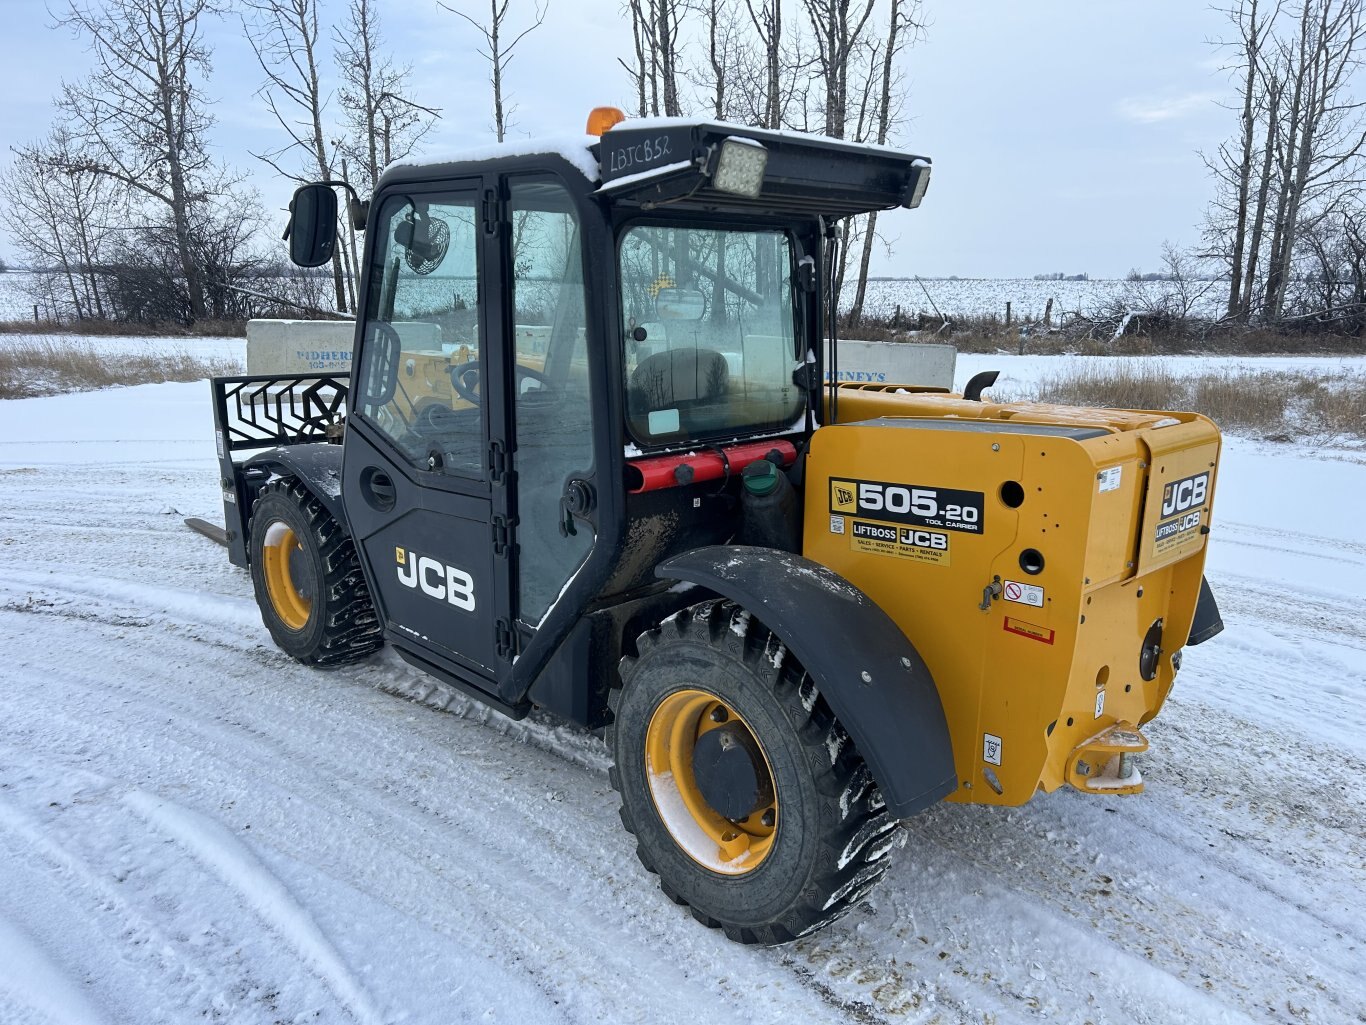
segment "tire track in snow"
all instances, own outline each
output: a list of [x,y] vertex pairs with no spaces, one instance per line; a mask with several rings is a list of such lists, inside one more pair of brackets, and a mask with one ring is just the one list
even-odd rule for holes
[[14,999],[60,1025],[103,1025],[111,1020],[88,1000],[77,981],[73,979],[42,950],[33,937],[0,914],[0,993],[7,993]]
[[[64,902],[69,901],[85,927],[96,934],[85,941],[97,949],[120,951],[107,962],[133,972],[138,983],[150,979],[161,994],[173,993],[187,1005],[203,1008],[205,1014],[215,1018],[225,965],[233,962],[234,950],[202,941],[193,952],[175,935],[176,923],[154,921],[163,917],[157,899],[139,904],[137,878],[154,870],[148,838],[127,833],[128,815],[109,816],[106,798],[113,781],[76,767],[54,764],[35,755],[33,748],[0,745],[5,799],[0,801],[0,844],[13,851],[14,864],[41,871],[31,887],[43,909],[44,926],[56,915],[58,927]],[[82,843],[63,831],[56,816],[76,807],[97,819],[96,850],[81,851]],[[21,809],[18,791],[25,787],[38,789],[29,802],[40,804],[44,816]],[[138,988],[117,977],[105,981],[104,989],[125,997]],[[261,988],[243,975],[237,985],[246,992]],[[208,969],[206,956],[211,951],[219,957],[219,968]],[[128,1020],[127,1013],[107,1017]]]
[[138,790],[125,795],[122,802],[145,822],[171,836],[236,892],[249,907],[293,948],[300,960],[321,976],[357,1022],[367,1025],[379,1025],[384,1020],[374,1001],[309,913],[295,901],[288,889],[255,857],[251,850],[218,823],[189,809]]
[[[632,1006],[653,1008],[654,1020],[690,1020],[697,1015],[723,1015],[731,1000],[742,999],[758,979],[770,991],[774,1013],[797,1020],[825,1020],[808,995],[773,987],[777,979],[793,979],[767,952],[739,950],[665,901],[630,853],[629,841],[614,824],[615,803],[600,777],[555,759],[551,767],[558,798],[545,802],[543,767],[532,770],[526,750],[474,725],[460,728],[479,743],[471,759],[447,759],[448,783],[429,779],[416,791],[404,776],[420,758],[406,758],[398,771],[369,756],[365,734],[392,732],[392,726],[372,708],[345,712],[346,723],[361,733],[342,742],[278,729],[280,710],[272,693],[252,695],[265,700],[257,733],[242,738],[238,727],[217,721],[186,692],[166,685],[156,666],[168,652],[119,652],[101,668],[116,685],[49,668],[51,683],[70,697],[56,732],[87,749],[108,728],[88,721],[120,710],[136,722],[173,718],[175,730],[153,735],[155,773],[194,779],[214,792],[231,793],[253,827],[252,838],[333,874],[477,951],[493,943],[499,961],[516,965],[533,949],[540,964],[594,964],[594,980],[581,994],[551,973],[540,981],[564,1006],[610,999],[615,979],[632,978],[636,992]],[[552,822],[522,819],[500,827],[501,816],[522,813],[506,789],[525,798],[528,783],[538,795],[532,802],[556,813]],[[437,887],[459,897],[469,926],[452,933],[439,914],[450,898],[433,899]],[[263,688],[282,692],[304,680],[313,691],[320,675],[296,667]],[[270,808],[283,808],[291,795],[300,820],[287,830],[271,821]],[[361,702],[424,717],[430,714],[380,695]],[[329,834],[344,838],[339,858],[316,841]],[[597,1021],[598,1013],[584,1006],[567,1020]],[[150,746],[136,734],[124,741],[136,751]],[[688,993],[688,1011],[678,1007],[677,993]],[[50,703],[34,697],[33,715]],[[172,692],[168,703],[154,697],[161,690]],[[720,992],[696,987],[700,978]],[[413,748],[431,747],[414,737]]]

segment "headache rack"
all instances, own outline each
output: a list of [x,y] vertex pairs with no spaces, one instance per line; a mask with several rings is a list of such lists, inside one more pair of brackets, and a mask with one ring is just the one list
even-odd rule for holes
[[216,377],[211,380],[215,433],[226,528],[219,537],[217,529],[201,520],[186,520],[191,527],[227,545],[232,563],[246,566],[246,523],[257,488],[270,476],[265,467],[258,470],[259,481],[238,470],[232,454],[246,450],[259,451],[294,445],[341,442],[347,408],[349,374],[277,374]]

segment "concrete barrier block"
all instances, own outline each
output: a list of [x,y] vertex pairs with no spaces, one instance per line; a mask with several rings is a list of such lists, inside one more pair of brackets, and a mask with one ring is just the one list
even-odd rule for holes
[[[868,341],[840,338],[838,374],[840,382],[913,385],[952,389],[956,362],[956,348],[950,344],[939,343]],[[826,376],[829,380],[829,347],[827,342]]]
[[307,321],[257,319],[247,322],[247,373],[252,374],[325,373],[350,374],[355,324],[348,321]]

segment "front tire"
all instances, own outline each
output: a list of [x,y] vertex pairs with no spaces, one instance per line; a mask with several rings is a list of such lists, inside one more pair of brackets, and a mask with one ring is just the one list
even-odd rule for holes
[[686,610],[638,638],[639,657],[622,659],[623,687],[610,698],[616,718],[607,735],[615,758],[610,780],[621,796],[623,824],[637,837],[637,854],[646,868],[659,874],[661,889],[703,923],[740,942],[772,944],[790,941],[835,921],[858,904],[886,870],[886,854],[903,839],[861,757],[804,670],[771,632],[732,602],[716,600]]
[[281,478],[266,484],[253,504],[249,544],[249,559],[254,590],[263,621],[279,647],[302,663],[323,667],[333,667],[359,661],[382,645],[381,629],[350,538],[316,498],[295,478]]

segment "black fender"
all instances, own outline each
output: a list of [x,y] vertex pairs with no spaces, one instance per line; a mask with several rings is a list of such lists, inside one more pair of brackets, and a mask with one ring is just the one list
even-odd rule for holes
[[234,479],[230,490],[226,480],[224,509],[230,562],[243,568],[248,565],[248,540],[251,506],[261,486],[274,476],[289,476],[297,478],[343,528],[348,531],[341,495],[342,446],[328,443],[308,443],[274,448],[256,454],[246,461],[233,467]]
[[336,444],[314,443],[280,447],[258,454],[244,465],[244,469],[259,467],[268,469],[279,475],[296,477],[317,498],[332,517],[345,528],[346,522],[341,495],[342,446]]
[[801,556],[773,549],[742,546],[712,546],[692,550],[664,561],[655,569],[658,577],[697,584],[739,604],[772,631],[802,664],[854,742],[876,780],[893,818],[906,818],[934,804],[958,788],[948,727],[941,700],[926,664],[895,622],[867,595],[830,569]]
[[1224,625],[1214,596],[1206,578],[1202,576],[1201,587],[1189,635],[1186,644],[1190,646],[1198,645],[1222,632]]

